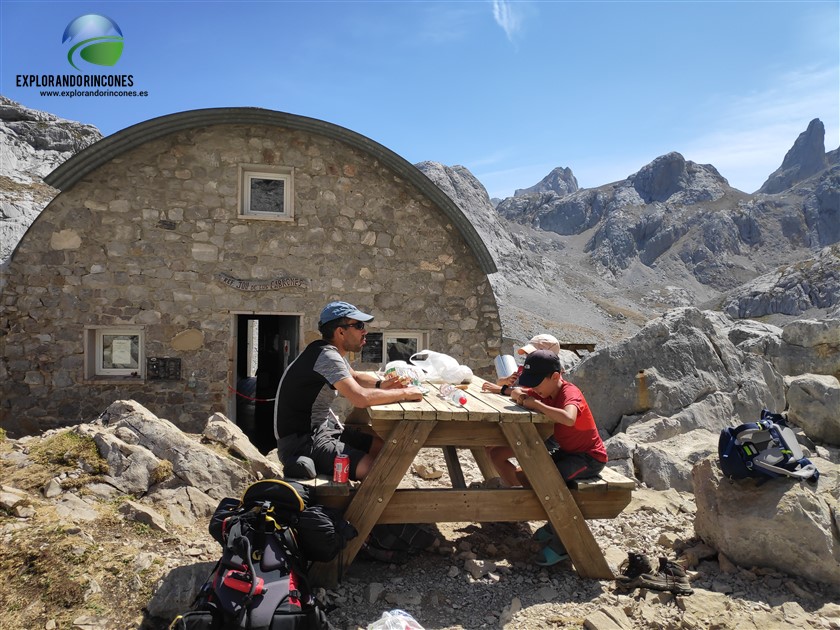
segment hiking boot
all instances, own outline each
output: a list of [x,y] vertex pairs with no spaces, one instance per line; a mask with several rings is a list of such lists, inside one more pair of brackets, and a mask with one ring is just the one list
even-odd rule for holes
[[687,595],[693,593],[687,574],[682,566],[664,557],[660,557],[659,562],[659,570],[654,573],[644,573],[639,576],[637,582],[638,587],[664,591],[670,591],[673,593]]
[[615,579],[618,586],[629,588],[636,588],[638,579],[642,574],[653,574],[654,570],[649,558],[646,554],[636,553],[629,552],[627,559],[623,562],[619,568],[620,574]]

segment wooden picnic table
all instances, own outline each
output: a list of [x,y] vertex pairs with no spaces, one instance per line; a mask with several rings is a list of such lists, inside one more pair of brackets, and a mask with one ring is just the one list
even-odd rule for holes
[[[618,493],[601,492],[587,492],[567,487],[543,443],[554,427],[550,419],[515,404],[507,397],[481,391],[482,379],[474,377],[465,392],[468,402],[462,407],[441,398],[438,384],[423,383],[429,390],[422,401],[389,404],[354,410],[346,424],[369,428],[384,440],[384,445],[367,476],[356,489],[345,496],[326,496],[318,501],[344,509],[345,518],[355,526],[359,535],[349,542],[340,560],[313,567],[313,578],[322,583],[334,582],[339,561],[349,567],[374,525],[380,523],[497,522],[549,520],[563,543],[579,575],[596,579],[610,579],[614,577],[584,518],[613,518],[630,502],[630,490]],[[498,476],[483,451],[487,446],[510,446],[532,488],[466,489],[458,460],[456,448],[471,449],[485,478]],[[420,450],[429,447],[443,447],[454,488],[428,489],[397,489]]]

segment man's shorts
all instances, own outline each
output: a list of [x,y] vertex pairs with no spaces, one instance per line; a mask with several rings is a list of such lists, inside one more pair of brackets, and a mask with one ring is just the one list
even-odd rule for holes
[[564,480],[570,481],[570,480],[591,478],[596,476],[605,468],[605,463],[597,460],[585,453],[566,453],[557,449],[551,455],[554,463]]
[[356,480],[356,468],[360,460],[370,451],[373,441],[373,436],[355,429],[349,428],[341,429],[333,420],[326,420],[314,434],[310,457],[314,460],[317,473],[331,475],[333,471],[334,462],[336,455],[345,454],[349,456],[350,460],[349,477]]

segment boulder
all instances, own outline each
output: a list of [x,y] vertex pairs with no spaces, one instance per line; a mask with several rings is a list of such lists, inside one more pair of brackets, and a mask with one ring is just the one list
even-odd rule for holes
[[701,428],[668,439],[647,444],[639,444],[634,454],[634,466],[638,478],[651,488],[658,490],[674,489],[685,492],[691,492],[693,488],[691,473],[694,464],[704,457],[717,452],[718,433],[712,433]]
[[725,409],[731,409],[731,416],[719,420],[732,424],[753,421],[759,417],[762,408],[784,410],[784,386],[782,378],[763,357],[739,350],[727,335],[733,322],[719,313],[691,308],[677,308],[650,322],[634,337],[604,349],[588,357],[570,371],[568,379],[582,388],[599,428],[613,434],[624,416],[633,416],[651,412],[664,417],[674,416],[713,395],[717,396],[714,406],[724,405],[720,397],[728,398]]
[[106,426],[113,425],[116,430],[128,430],[136,436],[138,446],[148,450],[158,458],[168,460],[172,466],[172,474],[185,485],[193,486],[215,499],[240,495],[242,491],[253,479],[247,470],[237,462],[214,451],[184,434],[170,421],[159,418],[134,400],[121,400],[111,404],[102,415],[102,421]]
[[188,485],[176,488],[157,488],[148,494],[146,498],[157,505],[163,511],[170,522],[179,527],[196,527],[197,523],[202,524],[208,522],[220,502],[210,497],[205,493]]
[[770,359],[779,371],[790,376],[808,373],[833,375],[840,378],[840,318],[820,320],[796,320],[784,326],[782,330],[781,342],[775,353],[770,347]]
[[149,615],[153,618],[165,620],[164,627],[176,616],[189,610],[197,593],[215,567],[215,563],[203,562],[175,568],[166,575],[156,589],[146,608]]
[[160,481],[159,477],[164,465],[149,449],[126,443],[111,433],[89,425],[81,425],[75,429],[80,433],[93,433],[93,438],[101,456],[108,462],[109,472],[103,480],[126,494],[139,495],[145,494],[151,486]]
[[253,475],[259,478],[278,478],[283,476],[282,466],[269,460],[264,456],[260,452],[238,426],[221,413],[215,413],[209,418],[202,435],[209,440],[216,442],[224,446],[231,452],[243,458],[244,463]]
[[840,381],[833,376],[810,374],[805,374],[784,379],[787,386],[788,417],[791,422],[802,428],[809,438],[835,446],[840,446]]
[[813,459],[821,475],[816,484],[787,478],[728,480],[724,478],[715,455],[703,459],[693,467],[692,476],[696,506],[695,531],[704,541],[738,565],[749,568],[754,566],[772,568],[791,575],[828,584],[840,591],[840,539],[837,534],[840,523],[840,466],[823,459]]

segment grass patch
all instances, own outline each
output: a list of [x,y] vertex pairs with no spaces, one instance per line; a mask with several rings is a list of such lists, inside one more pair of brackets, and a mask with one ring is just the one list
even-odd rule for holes
[[31,448],[30,457],[35,463],[47,466],[51,466],[54,473],[72,472],[81,467],[93,475],[104,474],[108,472],[107,462],[100,454],[93,438],[81,435],[71,430],[67,430],[48,437]]

